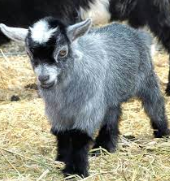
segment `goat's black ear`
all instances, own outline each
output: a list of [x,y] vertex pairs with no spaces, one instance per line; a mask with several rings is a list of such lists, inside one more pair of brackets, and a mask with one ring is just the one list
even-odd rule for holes
[[90,28],[92,23],[91,19],[87,19],[87,20],[81,22],[70,26],[67,28],[67,32],[68,38],[69,38],[71,42],[78,38],[78,37],[82,36],[89,31]]
[[13,41],[25,42],[25,39],[27,35],[28,31],[28,29],[20,28],[9,27],[4,24],[0,24],[0,29],[4,35],[5,35],[10,39],[15,40]]

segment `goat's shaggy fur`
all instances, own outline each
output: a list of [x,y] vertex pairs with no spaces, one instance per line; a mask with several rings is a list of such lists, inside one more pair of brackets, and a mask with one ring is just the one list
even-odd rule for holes
[[[51,18],[46,18],[33,25],[29,30],[6,27],[4,24],[0,26],[3,32],[9,37],[13,39],[25,41],[27,51],[38,80],[38,85],[41,95],[45,102],[47,115],[52,125],[52,133],[58,137],[58,154],[57,159],[66,163],[64,174],[77,174],[87,176],[88,160],[87,158],[89,146],[89,142],[92,141],[95,131],[99,129],[99,134],[95,142],[94,148],[102,147],[111,152],[115,151],[119,132],[118,125],[121,114],[121,104],[133,97],[138,97],[142,102],[145,110],[150,119],[152,128],[153,128],[155,137],[161,137],[169,134],[167,118],[165,114],[164,101],[159,88],[156,76],[153,69],[150,52],[150,36],[144,32],[138,31],[126,26],[115,23],[101,28],[89,30],[90,24],[90,20],[84,21],[68,27],[58,20]],[[41,29],[41,34],[50,34],[50,38],[40,42],[32,36],[37,31],[35,26],[42,25],[42,21],[45,27],[48,23],[48,29],[44,28]]]

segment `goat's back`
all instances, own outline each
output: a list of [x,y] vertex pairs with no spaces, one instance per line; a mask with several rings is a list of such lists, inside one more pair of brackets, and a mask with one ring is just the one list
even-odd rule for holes
[[[136,93],[145,77],[149,75],[152,71],[153,67],[151,61],[150,51],[151,39],[150,35],[142,31],[135,30],[129,27],[115,23],[111,25],[101,28],[97,29],[93,29],[90,33],[80,39],[80,43],[82,50],[81,51],[85,52],[87,58],[83,59],[85,65],[90,65],[90,69],[94,71],[91,76],[95,76],[100,77],[99,80],[103,80],[105,86],[108,99],[115,103],[126,100]],[[83,67],[84,70],[89,69],[88,67],[84,66]]]

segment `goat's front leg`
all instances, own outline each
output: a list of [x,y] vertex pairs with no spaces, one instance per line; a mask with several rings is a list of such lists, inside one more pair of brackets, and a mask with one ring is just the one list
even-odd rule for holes
[[[95,145],[94,145],[93,149],[95,148],[99,148],[100,146],[105,149],[109,152],[114,152],[116,149],[118,139],[119,131],[118,127],[119,125],[119,121],[121,114],[121,107],[120,106],[109,108],[105,115],[103,123],[104,123],[99,132],[99,134],[96,139],[95,141]],[[99,151],[98,151],[93,154],[94,155],[98,155],[99,153]]]
[[88,175],[88,156],[89,146],[89,142],[92,141],[92,138],[87,135],[88,134],[81,132],[83,131],[77,130],[71,130],[70,133],[71,142],[72,146],[72,151],[70,155],[69,160],[66,164],[65,168],[63,171],[63,172],[66,176],[70,174],[77,174],[82,177],[87,177]]
[[57,152],[56,161],[60,161],[66,163],[67,163],[67,162],[69,159],[71,152],[71,140],[69,134],[69,132],[68,131],[60,132],[56,130],[53,127],[51,130],[52,134],[54,134],[56,136],[57,140]]

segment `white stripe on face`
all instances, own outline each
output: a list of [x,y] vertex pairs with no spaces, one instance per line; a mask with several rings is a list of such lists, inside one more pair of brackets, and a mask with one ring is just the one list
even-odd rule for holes
[[42,44],[48,42],[51,37],[56,30],[58,29],[56,28],[50,29],[49,26],[48,22],[44,20],[42,20],[38,21],[38,22],[34,24],[32,28],[30,28],[31,32],[31,36],[32,40],[38,43]]

